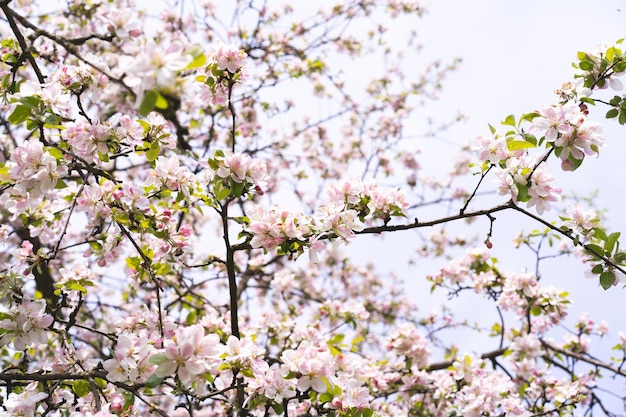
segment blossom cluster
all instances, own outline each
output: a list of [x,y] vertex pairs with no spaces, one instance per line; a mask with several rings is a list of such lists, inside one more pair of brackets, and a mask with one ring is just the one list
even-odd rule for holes
[[579,167],[585,156],[597,155],[600,147],[604,146],[604,140],[602,136],[602,128],[600,124],[589,120],[587,116],[580,106],[571,101],[564,104],[557,104],[545,107],[537,112],[538,116],[532,119],[530,131],[538,137],[544,137],[547,143],[554,147],[555,155],[561,159],[561,166],[564,171],[570,171]]
[[[588,119],[585,105],[578,105],[572,98],[578,98],[578,94],[567,94],[568,99],[563,102],[544,107],[536,112],[525,115],[516,123],[514,116],[510,116],[501,124],[513,127],[503,138],[491,127],[492,133],[490,137],[478,137],[474,147],[484,170],[496,167],[499,184],[499,195],[509,195],[514,202],[526,202],[529,207],[536,207],[537,213],[542,214],[551,208],[551,204],[560,200],[561,189],[554,185],[555,179],[547,170],[546,161],[552,152],[560,159],[562,171],[572,171],[580,167],[585,156],[598,155],[600,149],[604,144],[601,125]],[[547,153],[534,155],[530,151],[543,145],[548,149]]]
[[45,149],[42,143],[35,139],[31,139],[16,148],[11,155],[11,159],[6,166],[9,172],[10,179],[15,182],[12,192],[25,196],[29,195],[34,199],[38,200],[49,191],[55,188],[59,179],[65,176],[68,172],[67,167],[64,163],[60,163],[50,152],[50,149]]
[[427,364],[430,356],[430,351],[426,337],[417,330],[414,325],[408,324],[403,324],[388,338],[387,350],[394,350],[398,355],[402,355],[406,357],[410,364],[420,368]]
[[[250,394],[257,393],[278,404],[295,399],[303,393],[329,394],[327,401],[329,408],[344,411],[367,408],[371,399],[368,391],[352,369],[347,369],[350,362],[346,356],[332,356],[327,347],[302,341],[296,349],[287,349],[282,352],[279,363],[268,364],[262,357],[262,349],[249,338],[229,336],[225,343],[216,333],[208,333],[202,325],[193,325],[170,331],[162,344],[143,328],[137,335],[127,331],[118,337],[113,358],[106,360],[103,366],[110,381],[152,384],[172,377],[199,395],[210,394],[212,380],[215,389],[226,392],[232,389],[233,378],[242,377]],[[297,407],[307,407],[306,403]]]
[[214,157],[208,159],[208,166],[214,171],[214,175],[210,183],[213,195],[219,200],[229,197],[239,197],[253,190],[260,195],[264,193],[263,189],[266,184],[267,179],[267,168],[265,163],[260,159],[256,158],[252,159],[249,155],[239,152],[226,152],[219,150],[215,152]]
[[575,204],[567,208],[566,216],[562,216],[563,224],[579,236],[581,237],[584,242],[590,240],[594,234],[594,227],[598,226],[600,220],[596,211],[586,209],[577,204]]
[[47,398],[48,394],[40,391],[37,382],[32,382],[20,393],[10,393],[7,399],[3,404],[7,411],[0,411],[0,416],[5,417],[21,416],[26,417],[34,417],[39,402]]
[[219,42],[215,47],[213,52],[208,55],[208,64],[205,69],[205,73],[199,76],[196,80],[202,81],[202,98],[208,100],[215,105],[223,106],[228,104],[232,94],[233,87],[237,84],[245,82],[248,76],[248,69],[246,63],[248,57],[244,50],[236,45]]
[[54,319],[50,314],[46,313],[46,303],[43,299],[33,300],[25,296],[19,304],[14,305],[8,312],[0,313],[0,346],[5,346],[11,342],[16,350],[22,350],[34,344],[42,344],[47,342],[48,338],[47,329],[53,323]]
[[91,122],[81,119],[67,123],[61,133],[61,138],[70,146],[71,154],[87,162],[94,162],[100,165],[108,160],[109,153],[116,153],[123,149],[129,149],[133,150],[143,145],[145,134],[144,126],[128,115],[119,115],[106,122]]
[[314,216],[282,210],[276,207],[268,209],[262,206],[251,207],[250,222],[245,231],[251,235],[250,245],[254,248],[262,248],[268,252],[278,247],[286,253],[299,253],[307,246],[312,260],[317,260],[317,253],[323,246],[320,239],[331,239],[338,238],[345,243],[366,226],[377,220],[382,220],[386,223],[394,216],[404,216],[408,206],[404,193],[396,189],[382,187],[371,183],[364,183],[360,181],[347,181],[328,187],[325,192],[327,203],[319,208]]
[[568,293],[549,286],[540,286],[536,276],[528,273],[503,273],[496,268],[495,262],[486,248],[467,250],[465,254],[443,266],[438,274],[429,279],[438,286],[444,286],[452,290],[462,288],[472,288],[475,292],[485,294],[495,300],[497,305],[505,311],[512,311],[522,318],[531,311],[533,327],[538,331],[543,332],[562,322],[567,314],[567,309],[570,302]]

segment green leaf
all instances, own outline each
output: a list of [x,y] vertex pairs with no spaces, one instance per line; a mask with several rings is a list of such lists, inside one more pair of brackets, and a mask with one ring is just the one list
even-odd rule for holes
[[243,194],[245,186],[245,182],[239,182],[239,183],[235,181],[231,178],[229,183],[232,190],[233,196],[238,197],[239,197]]
[[581,97],[579,100],[584,103],[592,105],[595,105],[596,103],[594,99],[587,97]]
[[157,96],[155,103],[155,107],[159,109],[167,109],[169,105],[167,99],[162,95],[158,92],[157,93],[156,92]]
[[118,211],[116,215],[115,216],[115,220],[123,224],[127,224],[130,222],[130,218],[129,213],[128,213],[124,211]]
[[532,122],[534,118],[542,116],[539,113],[535,112],[530,112],[532,113],[522,114],[520,117],[520,121],[524,120],[530,122]]
[[61,124],[62,120],[58,115],[54,114],[48,114],[44,121],[44,126],[47,128],[57,128],[63,130],[65,129]]
[[62,179],[58,179],[55,185],[55,189],[63,189],[68,187],[68,186]]
[[123,404],[124,409],[127,409],[132,406],[135,402],[135,395],[130,392],[126,391],[122,391],[122,395],[124,399],[124,406]]
[[104,389],[107,385],[107,381],[101,378],[95,378],[94,381],[96,385],[100,388]]
[[10,115],[8,116],[7,120],[12,124],[16,125],[20,124],[28,119],[31,115],[31,109],[24,105],[18,105]]
[[617,252],[614,257],[614,261],[618,264],[623,264],[624,261],[626,261],[626,252]]
[[163,276],[170,272],[172,268],[170,264],[166,263],[156,263],[153,265],[153,269],[156,275]]
[[130,268],[134,270],[138,270],[140,267],[141,262],[139,257],[129,257],[127,258],[126,259],[126,265]]
[[603,272],[600,276],[600,283],[603,289],[606,290],[612,286],[615,282],[616,277],[614,272],[610,271],[606,271],[608,272]]
[[197,320],[197,315],[198,317],[196,310],[194,310],[190,312],[189,313],[185,319],[186,324],[190,325],[195,324]]
[[149,360],[149,363],[153,365],[158,365],[168,358],[167,357],[165,353],[157,353],[159,354],[152,355]]
[[616,51],[618,56],[619,54],[619,50],[617,50],[613,47],[610,47],[606,49],[605,55],[606,59],[611,62],[613,61],[616,55]]
[[282,415],[284,412],[283,406],[281,404],[274,402],[273,401],[271,408],[272,406],[273,411],[278,415]]
[[153,90],[148,90],[144,96],[140,105],[139,112],[141,116],[145,116],[151,112],[156,106],[157,99],[159,94]]
[[330,345],[328,347],[330,352],[333,357],[335,357],[343,352],[334,346]]
[[72,388],[73,392],[79,397],[81,397],[81,398],[86,396],[91,392],[90,388],[90,384],[88,381],[84,380],[77,380],[73,383]]
[[510,151],[522,150],[523,149],[535,148],[537,146],[536,145],[530,142],[524,141],[514,140],[507,143],[507,146]]
[[536,146],[538,142],[536,137],[533,135],[526,133],[523,136],[525,141],[530,143]]
[[207,61],[206,55],[200,46],[196,45],[192,45],[192,46],[188,48],[185,52],[190,55],[191,55],[193,59],[183,70],[187,70],[199,68],[205,65]]
[[207,161],[209,166],[212,170],[216,171],[219,169],[220,165],[219,161],[215,159],[211,158],[210,157]]
[[139,119],[137,122],[138,123],[143,127],[144,131],[144,133],[148,132],[150,129],[150,124],[144,120]]
[[594,233],[594,237],[600,240],[602,240],[604,241],[608,239],[608,235],[606,234],[605,230],[599,227],[594,227],[593,229]]
[[517,201],[524,202],[526,202],[530,200],[530,196],[528,193],[529,187],[528,185],[524,185],[517,183],[515,183],[515,185],[518,190]]
[[626,124],[626,110],[622,109],[620,111],[618,120],[619,124],[623,125]]
[[18,102],[19,102],[33,110],[37,110],[42,102],[41,98],[40,98],[36,96],[26,96],[28,97],[23,97],[18,100]]
[[501,122],[502,126],[503,125],[515,126],[515,116],[512,114],[506,117],[504,121]]
[[89,242],[89,245],[92,250],[96,251],[96,252],[101,250],[102,249],[102,245],[98,242],[94,241],[90,241],[92,242]]
[[98,155],[99,159],[103,162],[109,162],[109,155],[106,153],[104,153],[104,154],[98,151]]
[[155,374],[152,374],[148,379],[144,385],[148,388],[155,388],[161,385],[164,379],[165,378],[159,377]]
[[584,247],[592,254],[595,254],[593,253],[600,255],[600,256],[604,254],[604,250],[600,246],[593,244],[589,244]]
[[619,112],[619,110],[617,109],[612,109],[607,112],[605,117],[608,119],[610,118],[614,118],[618,116]]
[[327,344],[336,345],[342,342],[345,338],[345,334],[337,334],[332,337],[332,338],[328,340]]
[[151,143],[150,147],[146,152],[146,157],[148,161],[148,162],[152,162],[156,160],[158,157],[160,153],[160,147],[159,143],[155,141]]
[[609,235],[606,241],[604,249],[608,252],[611,253],[615,247],[615,243],[616,243],[620,236],[620,232],[616,232]]
[[219,200],[223,200],[229,197],[231,192],[232,191],[228,188],[223,188],[217,193],[216,198]]
[[72,282],[67,285],[68,289],[78,291],[84,294],[88,293],[87,292],[86,288],[84,286],[77,282]]
[[323,403],[331,402],[334,397],[333,395],[327,392],[325,393],[320,394],[319,399],[320,402]]
[[571,153],[568,158],[569,162],[572,164],[571,171],[575,171],[577,169],[582,165],[583,159],[576,159]]
[[579,63],[579,67],[580,69],[585,71],[589,71],[593,69],[593,63],[589,61],[585,60]]
[[44,150],[56,159],[58,160],[62,160],[63,158],[63,153],[60,149],[52,147],[48,147]]

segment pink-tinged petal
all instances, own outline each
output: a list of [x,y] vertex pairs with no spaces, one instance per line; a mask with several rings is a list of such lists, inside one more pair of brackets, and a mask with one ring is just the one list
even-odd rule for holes
[[178,359],[180,356],[179,347],[173,342],[169,340],[165,342],[165,352],[167,357],[171,359]]
[[180,357],[186,359],[191,358],[194,352],[194,346],[191,341],[184,341],[180,344],[179,349],[180,353]]
[[310,388],[311,386],[311,377],[307,376],[302,376],[304,377],[300,377],[297,383],[296,387],[299,391],[304,392]]
[[326,383],[322,379],[318,377],[315,377],[311,379],[311,386],[316,392],[320,393],[324,393],[327,391],[327,387]]

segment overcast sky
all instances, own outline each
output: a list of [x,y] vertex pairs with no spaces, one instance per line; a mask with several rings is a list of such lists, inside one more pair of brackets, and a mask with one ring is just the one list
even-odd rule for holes
[[[452,74],[444,84],[444,92],[435,108],[443,116],[457,110],[468,116],[468,121],[454,127],[441,135],[448,141],[462,143],[489,132],[487,122],[495,126],[509,114],[526,113],[555,102],[554,90],[574,74],[571,64],[580,50],[592,50],[599,44],[610,44],[626,35],[626,2],[615,0],[590,1],[570,0],[534,0],[516,1],[494,0],[434,0],[429,3],[429,11],[417,29],[424,48],[424,56],[434,58],[460,57],[464,60],[456,73]],[[598,208],[609,208],[610,230],[626,232],[626,218],[623,207],[626,194],[623,166],[626,149],[626,127],[602,118],[607,108],[594,115],[605,127],[606,148],[602,150],[600,158],[587,160],[578,172],[558,174],[558,180],[565,192],[585,193],[599,188]],[[544,271],[550,282],[571,292],[575,303],[572,313],[574,319],[581,310],[588,310],[597,321],[604,319],[610,322],[613,338],[619,330],[626,330],[624,304],[625,290],[620,287],[604,292],[595,281],[583,278],[584,268],[577,259],[569,258],[550,262]],[[495,225],[496,233],[504,226],[519,230],[518,215],[500,216]],[[502,268],[515,263],[518,253],[499,252]],[[510,241],[498,243],[511,247]],[[446,146],[434,141],[432,146]],[[475,305],[466,308],[476,309]]]
[[[459,0],[438,0],[430,2],[429,11],[418,30],[424,46],[424,53],[433,57],[461,57],[463,62],[444,84],[444,91],[436,107],[442,115],[458,110],[467,115],[468,121],[454,127],[443,135],[447,139],[459,143],[465,143],[477,136],[489,134],[487,122],[495,126],[509,114],[527,113],[556,101],[553,91],[566,81],[570,80],[575,70],[570,64],[576,59],[576,51],[593,50],[599,44],[610,44],[626,35],[626,2],[615,0],[600,1],[558,0],[528,0],[521,2],[490,0],[469,1]],[[626,126],[620,126],[613,120],[607,120],[602,117],[608,109],[598,106],[601,110],[592,115],[603,124],[607,146],[601,150],[599,159],[588,158],[580,169],[573,173],[556,173],[564,191],[575,190],[582,194],[595,189],[600,189],[599,207],[610,209],[610,222],[616,229],[626,231],[626,221],[622,208],[626,187],[622,172],[623,154],[626,150]]]

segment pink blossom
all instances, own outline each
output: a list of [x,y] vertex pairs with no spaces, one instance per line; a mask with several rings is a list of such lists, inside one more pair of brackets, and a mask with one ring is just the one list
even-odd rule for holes
[[546,210],[550,210],[551,206],[550,203],[559,201],[560,199],[561,189],[551,185],[555,182],[555,178],[545,170],[545,165],[543,164],[536,168],[532,175],[531,185],[528,190],[530,198],[527,203],[528,207],[536,206],[537,212],[542,215]]
[[334,373],[334,367],[332,363],[332,357],[326,349],[318,349],[305,341],[300,343],[296,350],[288,349],[282,353],[281,358],[290,371],[295,372],[300,376],[297,383],[297,389],[301,392],[305,392],[310,388],[320,393],[326,392],[328,378]]
[[550,105],[552,106],[545,107],[539,112],[540,116],[533,119],[531,131],[537,135],[544,136],[548,142],[554,142],[560,134],[565,130],[569,130],[569,127],[566,122],[569,117],[569,111],[573,110],[575,106],[569,106],[565,108],[559,105]]
[[394,350],[397,354],[406,356],[411,362],[414,365],[418,368],[425,366],[428,362],[430,355],[430,351],[427,345],[427,340],[424,335],[416,329],[414,325],[407,323],[399,326],[388,340],[387,345],[387,350]]
[[153,353],[155,349],[148,332],[141,331],[137,334],[128,332],[120,334],[116,341],[114,357],[104,361],[103,366],[112,381],[123,382],[129,381],[133,383],[145,382],[154,371],[155,367],[150,361],[150,357]]
[[166,340],[163,345],[165,358],[160,361],[155,372],[156,376],[165,377],[172,376],[176,374],[184,385],[188,386],[202,374],[211,370],[217,372],[213,367],[214,359],[218,357],[223,351],[219,338],[216,334],[211,334],[205,335],[204,327],[197,325],[184,328],[178,330],[172,339]]
[[216,61],[219,69],[228,71],[232,74],[234,74],[244,66],[247,57],[244,51],[236,46],[225,44],[219,44],[216,49],[214,55]]
[[264,377],[264,381],[262,385],[263,393],[266,397],[270,398],[280,403],[284,399],[289,399],[296,396],[295,380],[286,378],[289,372],[287,368],[281,367],[277,364],[273,364],[268,370]]
[[596,212],[592,210],[586,210],[577,204],[575,204],[567,208],[567,219],[562,223],[571,229],[576,233],[583,236],[585,239],[589,239],[593,234],[592,228],[598,223],[599,219]]
[[493,164],[497,164],[509,157],[509,152],[506,141],[502,138],[496,135],[489,137],[483,137],[481,136],[476,139],[477,144],[474,149],[478,151],[478,159],[481,161],[488,161]]
[[24,193],[29,192],[32,197],[38,197],[53,189],[56,185],[59,179],[67,175],[67,167],[64,165],[59,165],[54,157],[44,149],[43,144],[38,140],[34,139],[30,139],[14,150],[11,156],[11,160],[8,165],[10,177],[16,182],[15,187],[20,191]]
[[38,402],[48,397],[47,393],[38,391],[38,382],[32,382],[19,394],[13,392],[9,394],[7,399],[3,404],[7,411],[11,416],[30,417],[34,417]]
[[142,34],[142,30],[140,22],[136,18],[134,9],[128,8],[118,9],[114,8],[109,10],[107,14],[103,17],[104,22],[108,24],[108,30],[121,39],[128,39],[129,37],[136,38]]
[[47,328],[53,323],[54,318],[45,312],[46,304],[44,300],[32,300],[25,296],[20,303],[12,307],[7,314],[11,317],[0,320],[0,345],[4,346],[13,341],[14,348],[20,351],[33,344],[37,343],[42,344],[47,342]]
[[146,185],[161,185],[170,190],[175,191],[179,190],[184,192],[188,192],[188,188],[193,179],[191,172],[185,166],[181,166],[178,158],[174,154],[168,158],[162,155],[156,160],[154,169],[149,171]]
[[71,109],[70,102],[70,95],[64,91],[62,87],[56,83],[53,82],[46,85],[42,88],[41,95],[43,101],[49,106],[52,111],[62,117],[69,117]]

